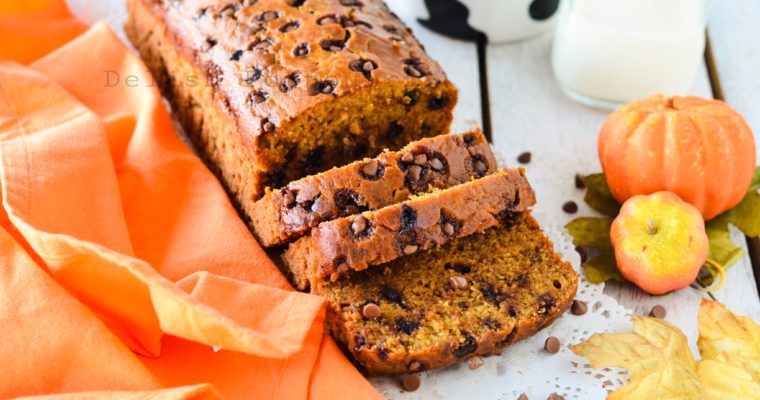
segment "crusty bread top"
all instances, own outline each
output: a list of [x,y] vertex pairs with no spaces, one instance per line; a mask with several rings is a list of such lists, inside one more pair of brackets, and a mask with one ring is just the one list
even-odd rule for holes
[[[394,81],[418,81],[436,84],[447,79],[438,64],[430,58],[408,28],[381,0],[182,0],[137,0],[145,3],[163,20],[176,43],[207,77],[210,84],[230,113],[236,116],[241,129],[256,135],[264,131],[267,122],[277,126],[317,104],[381,82]],[[198,81],[192,77],[175,77],[187,80],[187,85]]]

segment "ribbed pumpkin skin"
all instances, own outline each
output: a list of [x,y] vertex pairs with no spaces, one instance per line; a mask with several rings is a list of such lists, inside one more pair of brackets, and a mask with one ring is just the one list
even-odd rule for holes
[[670,191],[696,207],[707,221],[738,204],[744,196],[753,176],[756,164],[755,141],[749,126],[740,114],[722,101],[693,97],[668,97],[656,95],[648,98],[630,103],[612,113],[601,128],[598,145],[599,156],[607,182],[613,195],[621,204],[634,195]]

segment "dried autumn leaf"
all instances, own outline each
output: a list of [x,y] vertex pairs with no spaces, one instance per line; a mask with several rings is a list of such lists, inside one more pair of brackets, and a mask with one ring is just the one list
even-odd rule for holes
[[[728,215],[724,214],[707,222],[705,227],[709,242],[709,258],[719,264],[725,269],[727,269],[741,259],[743,255],[743,249],[737,246],[731,239],[729,228],[729,219]],[[707,287],[712,285],[718,274],[716,270],[709,268],[702,268],[706,275],[700,275],[699,281],[703,286]]]
[[698,373],[704,389],[705,399],[710,400],[743,399],[753,399],[757,400],[760,396],[760,381],[755,380],[749,372],[733,360],[725,353],[720,353],[715,359],[705,360],[701,361],[698,366]]
[[633,332],[620,334],[608,333],[594,335],[586,341],[569,347],[576,354],[588,358],[594,368],[618,366],[628,369],[633,374],[630,382],[608,396],[608,399],[650,400],[657,399],[687,399],[702,398],[703,390],[697,371],[697,364],[689,350],[686,337],[674,326],[661,319],[637,316],[633,316]]
[[727,213],[731,222],[735,225],[746,235],[751,237],[760,236],[760,218],[757,217],[760,215],[760,166],[756,170],[754,178],[746,194],[741,202]]
[[582,178],[587,188],[584,198],[584,202],[588,204],[593,209],[601,213],[613,218],[617,215],[620,209],[620,205],[612,195],[605,178],[603,174],[599,173],[588,175]]
[[579,246],[599,248],[612,248],[610,237],[610,229],[612,221],[607,218],[585,217],[580,217],[571,221],[565,226],[572,238],[574,246]]
[[610,249],[602,250],[599,254],[592,257],[582,264],[588,280],[592,283],[596,284],[608,281],[609,280],[614,280],[622,283],[627,281],[622,275],[618,269],[613,251]]
[[698,319],[700,335],[698,341],[698,347],[702,356],[703,360],[715,360],[722,354],[727,355],[735,364],[748,372],[755,381],[760,381],[760,327],[747,317],[734,315],[722,305],[713,301],[703,299],[700,307]]

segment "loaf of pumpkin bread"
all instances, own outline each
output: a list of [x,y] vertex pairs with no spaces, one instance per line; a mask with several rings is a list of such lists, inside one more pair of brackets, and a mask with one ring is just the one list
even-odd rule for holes
[[552,243],[541,231],[535,220],[527,213],[517,213],[510,223],[468,236],[455,239],[435,249],[400,258],[384,265],[353,273],[336,282],[320,281],[311,290],[327,300],[327,325],[332,335],[357,362],[371,373],[397,374],[445,367],[479,355],[491,355],[516,342],[531,336],[563,314],[575,296],[578,278],[572,266],[554,253]]
[[253,205],[252,222],[253,231],[260,243],[267,247],[284,244],[300,237],[322,222],[380,208],[406,200],[412,195],[428,191],[432,188],[446,188],[484,176],[496,170],[496,163],[490,148],[480,129],[474,129],[463,134],[447,134],[412,142],[397,152],[385,151],[376,158],[361,160],[292,182],[278,190],[270,190]]
[[334,281],[352,271],[358,271],[443,244],[455,238],[467,236],[504,223],[509,223],[515,213],[525,211],[535,204],[535,196],[525,176],[523,169],[514,168],[501,170],[481,178],[446,189],[433,191],[377,210],[324,222],[312,230],[310,234],[290,244],[283,257],[299,289],[306,289],[316,282],[327,279]]
[[250,216],[253,202],[265,194],[265,187],[278,188],[293,180],[362,158],[375,156],[386,148],[395,150],[416,139],[447,133],[458,94],[437,63],[429,57],[407,27],[379,0],[128,0],[129,19],[124,29],[163,91],[198,150],[218,175],[244,214]]

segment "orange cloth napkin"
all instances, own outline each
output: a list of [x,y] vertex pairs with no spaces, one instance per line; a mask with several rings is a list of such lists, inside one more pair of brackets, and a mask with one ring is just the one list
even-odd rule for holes
[[[325,313],[323,299],[293,291],[238,217],[218,182],[195,155],[179,140],[159,94],[141,61],[102,23],[87,29],[72,17],[61,0],[30,1],[0,0],[0,182],[2,205],[0,212],[0,340],[0,398],[41,395],[64,399],[305,399],[380,398],[323,331]],[[107,84],[108,75],[121,77],[118,85]]]

